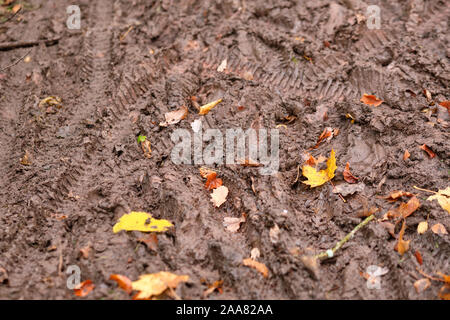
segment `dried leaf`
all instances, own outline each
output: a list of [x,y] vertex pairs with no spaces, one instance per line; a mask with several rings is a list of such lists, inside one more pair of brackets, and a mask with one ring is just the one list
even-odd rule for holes
[[347,162],[346,166],[343,172],[344,179],[349,183],[353,184],[358,182],[356,181],[360,179],[356,177],[350,172],[349,162]]
[[91,251],[91,246],[89,243],[88,245],[80,249],[81,256],[85,259],[88,259],[89,257],[89,255]]
[[152,233],[150,234],[149,234],[144,237],[138,238],[138,240],[137,241],[146,245],[148,249],[152,250],[153,251],[157,251],[158,247],[157,248],[158,242],[157,234],[153,233]]
[[260,257],[260,251],[259,249],[255,247],[255,248],[252,249],[250,255],[251,259],[256,260]]
[[22,10],[22,5],[20,4],[15,4],[12,9],[12,13],[14,14],[17,13],[21,8]]
[[384,102],[382,100],[378,98],[374,95],[363,94],[362,98],[359,100],[365,104],[369,105],[378,106]]
[[213,190],[213,192],[211,195],[211,200],[216,207],[220,207],[226,200],[228,193],[229,192],[227,187],[222,185],[222,186],[219,187]]
[[144,154],[147,158],[151,158],[151,144],[149,140],[147,139],[145,139],[145,140],[141,142],[141,147],[144,153]]
[[423,221],[419,223],[417,228],[417,232],[420,234],[421,234],[425,233],[428,229],[428,223],[427,221]]
[[223,293],[223,291],[222,286],[224,281],[222,280],[216,280],[212,285],[208,285],[208,289],[204,291],[203,295],[205,298],[209,295],[216,290],[221,294]]
[[57,106],[55,107],[60,108],[62,107],[61,103],[62,99],[60,97],[56,96],[50,96],[43,99],[39,102],[39,107],[41,108],[46,107]]
[[406,223],[404,219],[403,222],[402,227],[399,233],[398,240],[395,250],[399,252],[400,255],[403,255],[409,248],[409,244],[411,240],[405,241],[403,238],[406,227]]
[[116,281],[120,288],[122,288],[127,294],[131,294],[132,290],[132,284],[131,280],[127,277],[119,274],[111,274],[109,279],[112,280]]
[[439,103],[439,105],[447,109],[449,116],[450,114],[450,101],[443,101]]
[[185,119],[188,113],[188,109],[186,106],[182,106],[177,110],[166,113],[165,114],[165,122],[161,122],[160,125],[165,127],[169,125],[178,124],[181,120]]
[[413,193],[397,190],[393,191],[387,196],[383,198],[389,201],[395,201],[399,199],[399,198],[403,196],[412,197],[415,195]]
[[269,270],[268,269],[264,264],[256,261],[250,258],[247,258],[243,260],[243,264],[246,266],[256,269],[258,271],[266,278],[268,277]]
[[208,190],[212,190],[222,186],[223,182],[221,178],[217,178],[217,174],[216,172],[212,172],[207,175],[207,180],[205,184],[205,188]]
[[441,235],[443,235],[448,234],[444,226],[440,223],[436,223],[431,227],[431,231],[436,234]]
[[425,144],[424,144],[419,148],[425,151],[429,156],[431,158],[433,158],[437,155]]
[[23,157],[21,158],[20,163],[23,165],[31,165],[32,163],[30,159],[31,158],[29,152],[27,151],[25,151],[25,153]]
[[74,289],[74,294],[79,297],[84,297],[88,295],[95,287],[91,280],[86,280],[82,282]]
[[271,228],[269,232],[269,237],[272,243],[277,243],[279,239],[280,230],[277,224],[275,224],[274,227]]
[[163,271],[158,273],[141,275],[138,280],[132,282],[132,289],[140,292],[134,296],[133,299],[138,300],[145,299],[149,299],[155,296],[162,294],[166,289],[170,288],[174,289],[182,282],[186,282],[190,279],[188,275],[183,275],[179,276],[175,274],[168,272]]
[[401,214],[402,218],[405,218],[412,214],[414,211],[420,207],[420,203],[417,197],[413,196],[407,203],[401,203],[398,209],[397,209],[400,214]]
[[221,99],[219,99],[217,100],[207,104],[200,107],[199,114],[201,115],[205,115],[213,108],[223,100]]
[[406,161],[410,156],[410,154],[408,150],[406,149],[403,156],[403,160]]
[[263,166],[262,164],[254,160],[250,159],[240,159],[237,161],[240,165],[248,167],[259,167]]
[[446,283],[440,290],[438,294],[439,298],[443,300],[450,300],[450,284]]
[[326,139],[329,141],[333,136],[333,132],[334,132],[332,128],[330,127],[326,127],[323,131],[319,137],[317,142],[316,145],[309,149],[315,149]]
[[414,255],[416,259],[420,266],[421,265],[423,264],[423,262],[422,256],[419,251],[416,250],[414,254]]
[[246,221],[245,216],[243,216],[239,218],[233,217],[224,217],[223,225],[226,229],[232,233],[234,233],[238,231],[240,227],[240,224]]
[[311,188],[319,186],[329,181],[333,178],[335,174],[335,170],[337,169],[336,162],[335,153],[332,148],[330,155],[330,157],[327,161],[327,169],[318,171],[313,167],[309,165],[304,165],[302,168],[303,177],[304,175],[308,180],[302,182],[306,184],[311,186]]
[[154,219],[151,214],[144,212],[133,212],[123,215],[117,223],[113,226],[113,232],[116,233],[122,230],[130,231],[155,232],[163,232],[167,230],[174,225],[167,220],[161,219]]
[[435,199],[436,199],[443,209],[450,213],[450,186],[443,190],[439,190],[435,195],[428,197],[427,201],[431,201]]
[[219,72],[223,72],[227,67],[227,59],[224,59],[218,67],[217,70]]
[[430,280],[426,278],[422,278],[422,279],[415,281],[414,286],[415,289],[417,293],[420,293],[424,291],[431,286],[431,282]]

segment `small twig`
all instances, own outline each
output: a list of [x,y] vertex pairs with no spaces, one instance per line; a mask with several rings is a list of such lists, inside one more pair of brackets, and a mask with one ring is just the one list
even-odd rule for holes
[[46,44],[47,46],[57,44],[61,38],[59,37],[57,38],[44,40],[30,41],[9,42],[4,43],[0,45],[0,51],[5,51],[14,49],[19,48],[31,47],[36,46],[42,43]]
[[9,21],[15,17],[22,9],[22,7],[20,7],[15,13],[5,20],[6,21],[0,22],[1,23],[5,23]]
[[413,186],[413,188],[418,190],[427,192],[436,194],[439,192],[431,191],[433,190],[423,189],[416,186]]
[[376,217],[372,214],[359,224],[349,233],[340,241],[337,243],[335,247],[319,254],[314,257],[317,259],[322,259],[329,258],[333,257],[335,252],[341,248],[345,243],[353,237],[356,232],[367,224]]
[[28,55],[32,50],[31,48],[27,53],[20,58],[18,59],[13,63],[1,69],[0,68],[0,72],[1,72],[17,64],[18,63]]

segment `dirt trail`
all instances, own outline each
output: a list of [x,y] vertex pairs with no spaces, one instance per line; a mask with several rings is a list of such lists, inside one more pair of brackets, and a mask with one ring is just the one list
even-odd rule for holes
[[[414,192],[413,185],[434,190],[448,187],[450,159],[449,115],[438,108],[434,111],[423,91],[429,90],[435,103],[449,99],[448,5],[443,1],[374,1],[381,9],[381,30],[368,30],[364,16],[368,3],[361,1],[132,1],[80,1],[82,27],[78,32],[66,29],[68,0],[55,3],[32,0],[17,20],[0,25],[0,42],[62,37],[57,45],[33,47],[29,63],[23,61],[0,74],[0,183],[0,267],[8,270],[8,282],[0,285],[0,299],[74,299],[73,291],[67,289],[65,272],[70,265],[80,266],[83,280],[91,279],[97,286],[87,299],[129,299],[108,277],[115,272],[136,280],[141,274],[165,270],[190,276],[191,282],[178,288],[176,293],[184,299],[200,299],[206,287],[201,281],[224,280],[224,294],[213,293],[210,298],[239,299],[437,299],[438,282],[419,295],[412,285],[419,277],[414,251],[422,253],[424,271],[449,273],[450,238],[432,233],[416,234],[417,224],[428,218],[429,225],[440,222],[450,231],[450,217],[436,202],[417,192],[422,206],[407,219],[406,239],[411,240],[411,249],[402,257],[393,249],[396,241],[378,221],[364,228],[334,256],[321,264],[319,274],[314,275],[300,262],[301,253],[330,249],[362,220],[357,215],[366,205],[379,207],[378,219],[394,205],[379,197],[397,189]],[[191,122],[201,118],[203,128],[280,128],[280,170],[272,176],[260,175],[257,168],[228,165],[213,166],[231,192],[221,208],[214,208],[198,170],[201,165],[175,165],[171,159],[171,133],[178,128],[191,130]],[[328,156],[332,148],[336,151],[338,168],[333,183],[339,185],[345,183],[341,174],[348,161],[363,190],[342,200],[328,184],[311,189],[295,181],[303,153],[313,146],[325,127],[339,128],[339,135],[312,151],[314,156]],[[132,210],[145,211],[174,223],[174,230],[159,235],[156,252],[139,243],[140,232],[112,234],[112,227],[123,214]],[[369,290],[361,274],[372,264],[389,268],[380,290]],[[241,263],[257,247],[271,275],[266,279]],[[166,113],[184,105],[189,109],[188,117],[175,126],[159,127]],[[51,95],[62,97],[62,108],[51,112],[38,108],[39,100]],[[224,217],[241,217],[244,212],[247,218],[237,233],[229,233],[223,226]],[[191,99],[194,95],[200,105],[222,98],[223,102],[202,118]],[[30,49],[0,51],[0,66],[8,65]],[[146,158],[135,139],[145,134],[151,142],[152,158]],[[364,93],[374,94],[385,102],[377,108],[358,102]],[[425,143],[437,154],[432,160],[419,147]],[[26,150],[31,155],[31,166],[19,164]],[[81,257],[80,248],[92,247],[88,260]],[[401,159],[406,148],[412,154],[407,162]],[[216,69],[226,59],[225,73]],[[269,230],[279,228],[278,240]]]

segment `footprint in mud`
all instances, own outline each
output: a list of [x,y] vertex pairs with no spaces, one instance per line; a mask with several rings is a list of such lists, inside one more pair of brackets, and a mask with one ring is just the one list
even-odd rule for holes
[[363,175],[367,175],[372,172],[374,168],[386,155],[384,150],[382,146],[376,143],[374,139],[370,137],[361,138],[352,133],[348,135],[349,148],[348,146],[348,161],[358,174]]

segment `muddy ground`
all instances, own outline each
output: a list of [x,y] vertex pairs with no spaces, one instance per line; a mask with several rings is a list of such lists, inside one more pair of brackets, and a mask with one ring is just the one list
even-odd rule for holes
[[[411,188],[444,189],[449,185],[450,165],[449,115],[436,103],[449,99],[449,1],[269,1],[170,1],[118,0],[76,1],[81,10],[81,30],[68,30],[66,8],[75,1],[28,1],[18,1],[24,8],[8,22],[11,6],[1,6],[0,43],[58,38],[57,42],[0,51],[0,246],[0,299],[78,299],[66,286],[66,270],[71,264],[81,267],[81,280],[91,279],[96,286],[86,299],[130,299],[109,277],[113,272],[135,280],[140,275],[165,270],[190,276],[190,282],[179,286],[175,293],[183,299],[202,299],[206,281],[224,280],[223,293],[214,292],[207,299],[436,299],[441,283],[433,280],[430,288],[418,294],[412,285],[420,277],[418,266],[431,276],[438,271],[449,274],[450,237],[428,231],[420,236],[416,230],[419,222],[428,219],[429,224],[442,223],[450,232],[450,215],[435,201],[426,201],[428,194]],[[191,129],[191,122],[201,117],[204,128],[275,128],[280,123],[280,172],[270,176],[259,175],[258,168],[227,165],[213,166],[230,192],[224,205],[214,209],[197,165],[174,165],[170,156],[173,145],[169,135],[177,128]],[[366,225],[331,258],[322,262],[316,276],[299,261],[302,254],[330,249],[363,219],[357,216],[364,206],[378,207],[377,218],[398,205],[379,198],[397,189],[416,193],[422,206],[407,219],[405,236],[411,247],[402,257],[393,249],[397,240],[376,220]],[[313,156],[328,156],[332,148],[336,151],[338,169],[333,184],[345,184],[342,173],[347,161],[364,189],[341,200],[330,183],[311,189],[303,183],[294,183],[303,153],[313,146],[325,127],[339,128],[339,135],[312,151]],[[141,232],[112,233],[112,227],[122,215],[131,211],[146,211],[175,223],[173,230],[159,235],[156,251],[137,241]],[[382,278],[380,290],[369,290],[362,274],[370,264],[390,269]],[[254,247],[260,250],[259,260],[269,268],[268,278],[241,264]],[[159,127],[165,113],[184,105],[189,109],[188,117],[175,126]],[[381,7],[381,30],[369,30],[363,17],[369,4]],[[224,229],[223,217],[240,217],[245,212],[247,219],[236,234]],[[200,105],[223,97],[223,102],[205,116],[200,116],[190,97],[195,96]],[[62,108],[39,108],[39,101],[48,96],[61,96]],[[146,135],[152,144],[152,158],[146,158],[136,140],[139,135]],[[374,94],[385,102],[376,108],[359,102],[363,93]],[[425,144],[437,155],[433,159],[418,147]],[[268,234],[275,225],[280,229],[278,240]],[[79,252],[88,245],[92,248],[87,260]],[[228,66],[223,73],[216,70],[225,58]],[[418,265],[415,250],[421,253],[424,265]],[[28,53],[29,58],[3,70]],[[20,163],[27,151],[31,164]],[[405,148],[411,153],[410,159],[402,160]],[[423,92],[425,88],[432,94],[430,101]]]

